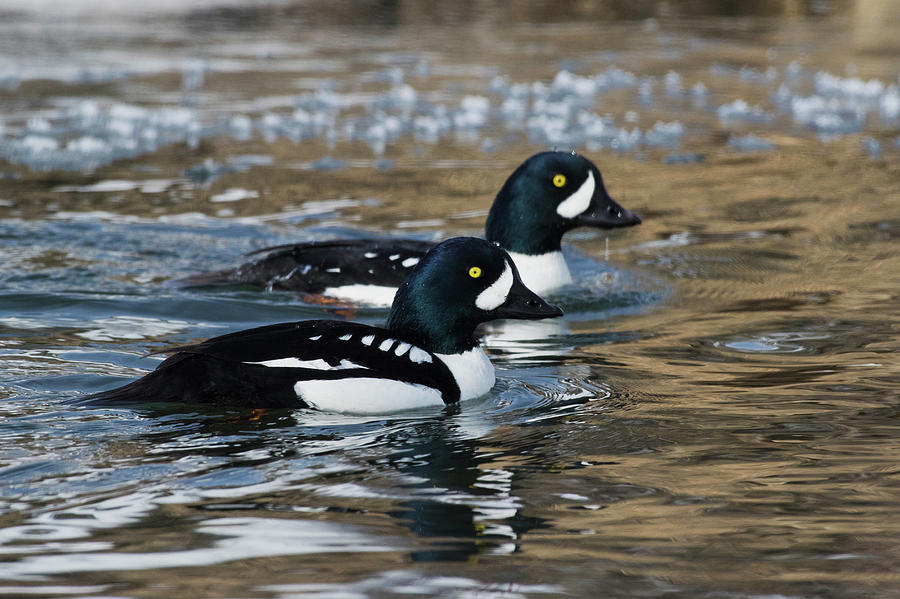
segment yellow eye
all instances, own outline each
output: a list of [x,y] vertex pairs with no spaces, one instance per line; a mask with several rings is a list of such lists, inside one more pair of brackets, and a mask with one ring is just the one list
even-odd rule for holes
[[564,174],[557,174],[552,178],[553,185],[559,188],[563,187],[566,183],[567,180]]
[[468,270],[469,277],[474,278],[479,278],[482,274],[482,270],[480,267],[474,266]]

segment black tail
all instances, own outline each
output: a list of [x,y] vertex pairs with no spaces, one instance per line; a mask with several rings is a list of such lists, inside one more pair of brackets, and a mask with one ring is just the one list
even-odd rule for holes
[[75,405],[86,406],[106,406],[129,405],[152,402],[153,393],[147,387],[146,381],[142,378],[129,384],[114,389],[93,394],[80,398],[74,402]]
[[152,372],[137,380],[118,388],[90,395],[75,401],[78,406],[113,406],[168,403],[226,406],[241,408],[291,408],[306,407],[298,398],[292,387],[296,381],[290,369],[269,368],[264,366],[236,363],[205,355],[181,352],[174,355],[163,362]]
[[[234,285],[243,282],[240,277],[236,269],[228,269],[210,272],[194,274],[182,278],[169,281],[169,285],[179,288],[184,288],[205,287]],[[257,283],[255,280],[250,282]]]
[[120,387],[90,395],[79,399],[74,403],[84,406],[111,406],[172,401],[171,392],[170,376],[184,369],[178,366],[189,354],[176,354],[165,360],[152,372],[139,379]]

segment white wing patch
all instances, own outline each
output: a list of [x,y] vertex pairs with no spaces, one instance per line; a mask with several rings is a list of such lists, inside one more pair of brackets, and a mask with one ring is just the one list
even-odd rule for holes
[[389,338],[384,340],[383,340],[379,346],[380,351],[388,351],[395,341],[394,339]]
[[444,406],[439,390],[423,385],[408,383],[390,379],[361,377],[335,380],[320,380],[298,381],[294,386],[294,390],[298,397],[313,408],[326,411],[356,414],[377,414],[398,412],[418,408]]
[[243,362],[247,364],[261,365],[268,367],[305,368],[323,370],[334,368],[323,359],[307,360],[301,360],[297,358],[290,357],[264,361],[254,362]]
[[505,266],[504,270],[494,283],[480,293],[476,298],[475,303],[476,307],[486,311],[492,310],[500,306],[506,301],[514,280],[513,273],[509,263],[505,261]]
[[375,335],[367,335],[361,339],[361,343],[367,346],[371,346],[375,338]]
[[397,288],[377,285],[356,284],[333,287],[328,287],[321,293],[324,295],[334,297],[348,302],[376,307],[390,307],[393,301]]
[[399,357],[403,355],[405,352],[411,348],[411,344],[404,342],[400,342],[394,351],[395,355]]
[[564,218],[573,218],[586,210],[589,206],[595,190],[595,183],[592,171],[588,171],[588,177],[580,187],[572,194],[557,206],[557,213]]
[[293,357],[255,362],[243,362],[246,364],[260,365],[268,367],[301,368],[321,370],[338,370],[352,368],[361,368],[366,369],[366,367],[344,359],[336,366],[332,366],[324,360],[320,358],[312,360],[303,360]]
[[419,263],[420,259],[421,258],[414,257],[410,257],[412,258],[407,258],[405,259],[401,262],[402,266],[408,268],[414,266]]
[[339,340],[346,341],[350,340],[352,338],[352,334],[346,334],[344,335],[339,337]]
[[416,347],[412,347],[409,353],[409,358],[412,362],[417,363],[432,363],[433,361],[431,355],[423,349]]

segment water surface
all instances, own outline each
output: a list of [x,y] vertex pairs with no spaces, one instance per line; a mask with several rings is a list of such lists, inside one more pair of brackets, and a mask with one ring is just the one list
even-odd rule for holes
[[[436,8],[424,3],[346,6],[331,3],[217,4],[141,10],[107,2],[105,18],[69,7],[62,20],[13,2],[2,20],[0,252],[0,595],[55,597],[770,597],[897,597],[900,367],[900,94],[893,2],[787,3],[785,10],[722,10],[717,3],[574,6],[525,2],[506,8]],[[434,239],[480,232],[493,195],[520,160],[548,147],[574,148],[598,162],[612,197],[645,217],[641,227],[607,233],[579,229],[565,247],[579,283],[551,298],[567,310],[563,320],[484,332],[499,378],[491,394],[452,409],[365,419],[306,411],[196,411],[190,408],[75,409],[70,400],[138,377],[158,363],[147,351],[272,322],[332,316],[381,323],[383,310],[321,307],[293,294],[243,289],[185,291],[168,284],[179,276],[236,264],[248,250],[295,240],[374,235]]]

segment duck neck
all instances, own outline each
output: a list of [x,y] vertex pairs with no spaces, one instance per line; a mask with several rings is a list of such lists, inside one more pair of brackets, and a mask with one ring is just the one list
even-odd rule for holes
[[491,209],[486,222],[485,234],[488,241],[497,243],[507,251],[525,255],[535,256],[561,250],[561,242],[565,229],[550,226],[546,223],[538,223],[532,222],[531,218],[518,218],[504,214],[504,210],[495,206]]
[[410,298],[406,291],[407,282],[401,286],[385,326],[396,336],[433,353],[450,354],[459,354],[472,349],[480,345],[473,334],[477,323],[466,321],[445,305],[432,304],[420,298]]

